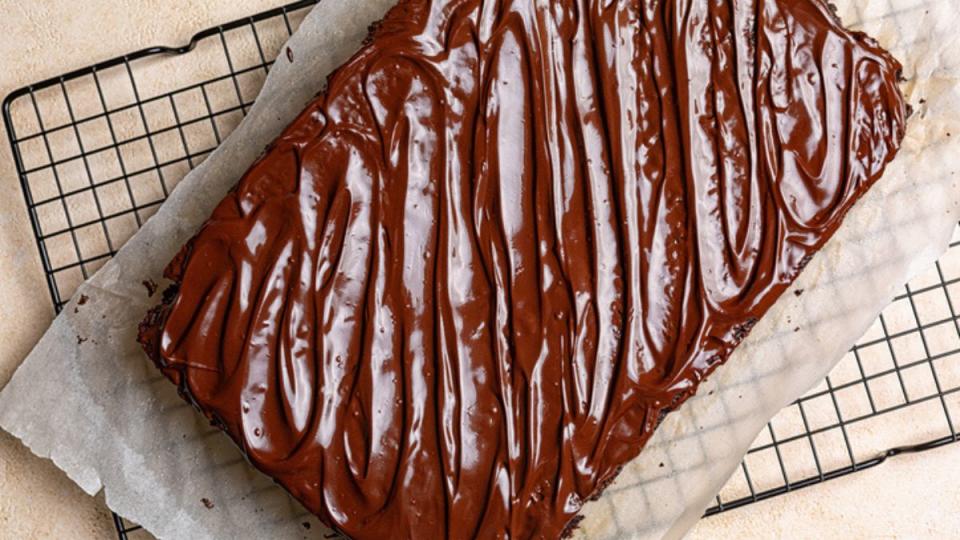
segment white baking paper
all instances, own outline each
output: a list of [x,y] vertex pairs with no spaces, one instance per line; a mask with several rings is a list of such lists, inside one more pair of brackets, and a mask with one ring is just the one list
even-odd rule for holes
[[[136,344],[136,324],[157,300],[146,295],[143,280],[158,280],[163,268],[265,146],[285,127],[322,85],[327,73],[358,49],[369,24],[379,19],[394,0],[324,0],[305,20],[289,43],[297,58],[295,63],[277,62],[249,116],[212,156],[180,183],[156,215],[93,277],[84,283],[0,395],[0,426],[19,438],[37,455],[50,458],[89,494],[104,490],[108,506],[162,538],[320,538],[329,532],[278,487],[247,464],[226,436],[212,428],[176,395],[173,385],[160,376]],[[841,229],[803,272],[793,289],[804,291],[801,297],[786,293],[725,364],[701,388],[700,393],[667,418],[641,456],[631,463],[599,501],[588,503],[577,535],[584,538],[679,537],[697,520],[770,417],[824,377],[891,298],[900,285],[941,253],[960,214],[960,190],[954,172],[960,169],[960,148],[947,133],[960,133],[960,61],[955,0],[836,1],[844,21],[871,34],[905,64],[905,94],[916,109],[901,153],[883,178],[851,212]]]

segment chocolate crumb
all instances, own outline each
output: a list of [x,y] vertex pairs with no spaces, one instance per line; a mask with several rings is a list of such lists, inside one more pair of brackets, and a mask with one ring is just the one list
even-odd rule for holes
[[162,303],[167,305],[173,302],[178,292],[179,288],[178,284],[173,284],[165,289],[162,294]]
[[662,468],[666,465],[662,462],[660,462],[659,465],[660,468]]
[[738,343],[744,339],[749,333],[753,326],[757,323],[758,319],[751,317],[741,324],[735,325],[733,328],[733,339]]
[[799,332],[800,328],[801,327],[795,327],[794,330],[794,332]]
[[368,30],[367,35],[363,42],[364,46],[368,45],[373,42],[374,35],[378,32],[381,25],[383,21],[376,21],[368,26]]
[[286,46],[286,57],[290,63],[294,63],[294,56],[292,48],[288,46],[287,48]]
[[77,302],[77,305],[85,305],[89,298],[85,295],[81,294]]
[[158,289],[158,284],[151,279],[143,280],[142,283],[147,290],[148,296],[152,298]]
[[207,509],[211,509],[215,506],[213,502],[207,498],[202,498],[201,501],[203,504]]
[[794,291],[794,295],[798,297],[800,297],[804,292],[804,290],[802,289],[797,289]]
[[77,336],[77,344],[80,345],[88,340],[86,339],[88,338],[84,338],[78,335]]
[[576,529],[579,527],[580,523],[584,518],[582,515],[577,515],[569,522],[561,534],[561,539],[573,538],[572,537]]
[[308,530],[311,528],[311,524],[308,522],[305,521],[301,523],[303,527]]

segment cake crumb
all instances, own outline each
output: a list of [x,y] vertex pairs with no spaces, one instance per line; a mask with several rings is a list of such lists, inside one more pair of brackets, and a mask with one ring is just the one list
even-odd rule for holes
[[800,297],[804,292],[804,290],[802,289],[797,289],[794,291],[794,295],[798,297]]
[[86,339],[88,338],[84,338],[79,335],[77,335],[77,344],[80,345],[88,340]]
[[294,56],[292,48],[288,46],[287,48],[286,46],[286,57],[290,63],[294,63]]
[[84,294],[81,294],[76,304],[81,306],[84,305],[88,301],[89,297]]
[[158,284],[151,279],[147,279],[142,281],[142,283],[146,289],[149,297],[153,297],[158,289]]
[[215,506],[213,502],[207,498],[202,498],[201,501],[203,504],[207,509],[211,509]]
[[303,527],[308,530],[311,528],[311,524],[308,522],[305,521],[301,523]]

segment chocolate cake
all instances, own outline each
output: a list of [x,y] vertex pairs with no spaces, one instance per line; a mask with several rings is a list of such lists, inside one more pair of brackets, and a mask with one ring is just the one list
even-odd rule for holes
[[151,358],[180,392],[233,438],[254,465],[281,484],[324,522],[354,538],[555,538],[643,447],[665,413],[679,406],[730,353],[836,229],[851,206],[880,176],[904,137],[905,104],[897,85],[900,66],[869,37],[843,29],[822,0],[400,0],[354,57],[334,72],[321,93],[255,163],[166,270],[174,285],[141,325],[140,340]]

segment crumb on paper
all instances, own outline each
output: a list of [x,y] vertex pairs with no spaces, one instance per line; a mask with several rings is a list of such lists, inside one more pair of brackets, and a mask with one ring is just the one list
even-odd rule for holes
[[300,525],[302,525],[304,529],[310,530],[311,529],[311,525],[309,522],[305,521]]
[[758,319],[754,317],[751,317],[741,324],[735,325],[733,329],[733,335],[734,339],[738,342],[744,339],[755,325],[757,323]]
[[87,341],[87,338],[82,337],[79,335],[77,335],[77,345],[81,345],[83,343]]
[[214,508],[215,504],[209,499],[205,497],[201,499],[201,501],[206,508],[210,509]]
[[286,49],[286,57],[290,63],[294,63],[294,55],[293,51],[291,47],[287,46]]
[[84,294],[81,294],[79,298],[78,297],[77,305],[81,306],[84,305],[88,301],[89,297]]
[[804,293],[804,289],[797,289],[794,291],[794,295],[798,297],[799,297]]
[[153,297],[158,289],[158,284],[151,279],[147,279],[142,281],[142,283],[146,289],[149,297]]
[[664,462],[660,462],[659,465],[660,468],[663,468],[665,466]]

